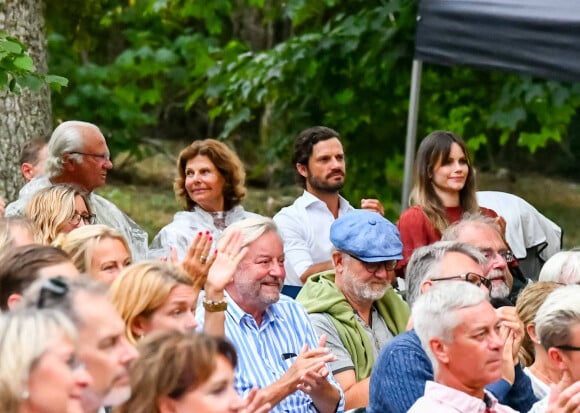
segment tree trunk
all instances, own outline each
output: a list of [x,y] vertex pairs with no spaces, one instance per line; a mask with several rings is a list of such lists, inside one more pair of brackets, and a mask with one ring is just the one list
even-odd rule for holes
[[[20,96],[10,92],[0,92],[0,194],[10,201],[17,198],[19,188],[23,185],[24,181],[21,175],[19,165],[20,150],[23,144],[33,138],[51,132],[51,112],[50,91],[48,87],[44,87],[40,92],[31,92],[25,89]],[[0,0],[0,28],[17,38],[29,47],[29,53],[35,63],[36,71],[43,74],[47,73],[47,49],[42,0]]]

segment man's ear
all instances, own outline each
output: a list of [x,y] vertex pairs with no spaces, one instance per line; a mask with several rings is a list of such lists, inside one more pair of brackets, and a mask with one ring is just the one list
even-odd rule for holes
[[548,357],[553,366],[557,367],[559,370],[563,371],[568,370],[568,367],[561,350],[554,347],[550,347],[548,350]]
[[429,345],[431,350],[440,364],[447,364],[450,358],[448,354],[448,347],[446,343],[438,338],[433,338],[429,340]]
[[75,169],[76,162],[71,158],[70,154],[67,153],[62,156],[63,164],[64,169],[69,172],[73,172]]
[[342,253],[338,251],[333,251],[332,256],[332,260],[336,271],[340,265],[340,271],[342,271],[343,261]]
[[22,295],[17,293],[10,294],[7,300],[7,306],[10,311],[14,309],[18,303],[20,303],[22,299]]
[[424,294],[428,289],[432,287],[433,283],[431,280],[424,280],[421,285],[421,294]]
[[21,172],[22,174],[27,181],[30,181],[33,177],[33,165],[29,163],[24,163],[20,165]]
[[298,163],[296,163],[296,168],[299,174],[305,178],[308,176],[308,168],[306,165]]

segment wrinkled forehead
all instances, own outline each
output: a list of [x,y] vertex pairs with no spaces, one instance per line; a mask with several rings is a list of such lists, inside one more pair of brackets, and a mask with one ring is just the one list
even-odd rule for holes
[[478,223],[472,223],[474,224],[464,226],[458,233],[457,241],[463,242],[471,245],[481,250],[486,249],[490,249],[495,251],[506,250],[507,246],[502,237],[498,229],[486,224]]

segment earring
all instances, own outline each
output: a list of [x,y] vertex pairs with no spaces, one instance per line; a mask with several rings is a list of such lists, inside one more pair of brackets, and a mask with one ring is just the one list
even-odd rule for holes
[[21,394],[21,399],[24,400],[28,400],[30,396],[28,389],[24,389]]

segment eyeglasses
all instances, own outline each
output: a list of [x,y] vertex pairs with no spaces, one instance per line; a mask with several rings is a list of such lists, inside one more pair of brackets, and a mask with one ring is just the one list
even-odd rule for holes
[[377,272],[384,267],[386,271],[392,271],[396,268],[397,260],[389,260],[377,262],[367,262],[360,259],[348,253],[349,256],[362,263],[365,268],[369,273],[373,274]]
[[559,346],[553,346],[556,348],[567,351],[580,351],[580,347],[567,345],[561,345]]
[[54,297],[62,297],[66,296],[69,291],[69,286],[65,280],[61,277],[56,277],[52,278],[49,278],[44,281],[41,287],[39,296],[37,304],[37,308],[41,309],[45,308],[46,303],[49,298]]
[[492,288],[492,281],[476,273],[469,272],[467,273],[454,276],[446,277],[432,278],[431,281],[440,281],[457,279],[466,281],[475,285],[479,287],[479,286],[484,285],[490,292]]
[[68,152],[71,154],[76,154],[94,157],[99,159],[104,162],[106,161],[110,161],[110,154],[107,153],[103,154],[96,154],[81,152],[76,151],[72,152]]
[[506,250],[500,251],[497,252],[490,248],[486,248],[488,249],[480,249],[480,251],[488,262],[496,258],[498,255],[502,257],[506,262],[506,263],[510,263],[514,261],[515,257],[511,251],[510,250]]
[[68,220],[71,224],[76,226],[80,223],[81,219],[85,225],[90,225],[94,224],[96,219],[96,215],[94,214],[82,214],[76,213]]

